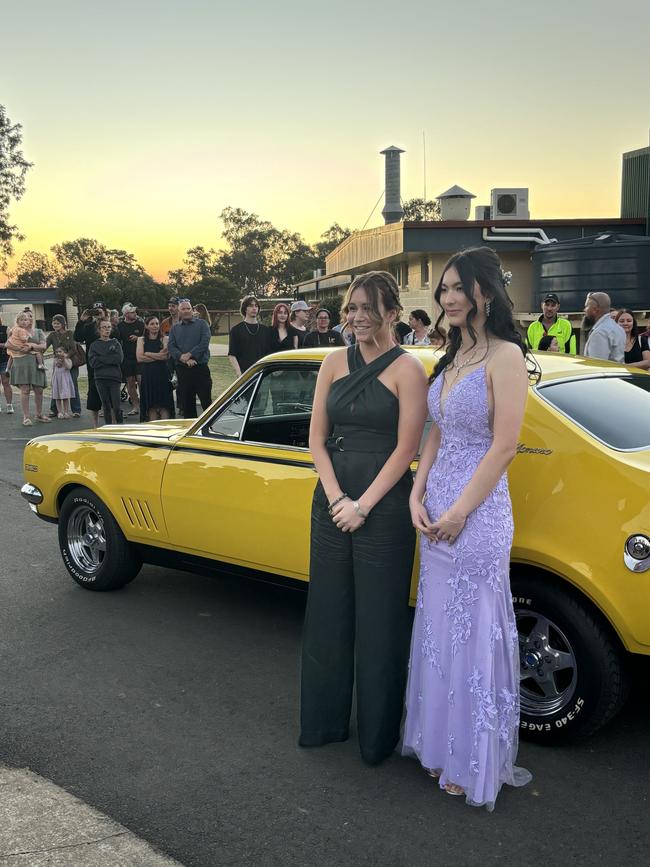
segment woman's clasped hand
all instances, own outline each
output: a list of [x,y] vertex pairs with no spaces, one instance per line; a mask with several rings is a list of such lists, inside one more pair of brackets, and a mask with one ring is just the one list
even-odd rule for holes
[[464,528],[467,518],[460,513],[451,509],[447,510],[435,521],[430,521],[426,507],[419,501],[412,498],[409,504],[413,526],[432,543],[444,541],[453,544]]
[[334,522],[339,529],[344,532],[353,532],[361,527],[365,522],[367,516],[356,501],[353,502],[348,496],[338,501],[334,501],[334,505],[330,507],[330,513]]

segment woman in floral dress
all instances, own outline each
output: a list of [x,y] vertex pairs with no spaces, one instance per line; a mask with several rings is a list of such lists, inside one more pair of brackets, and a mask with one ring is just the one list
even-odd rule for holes
[[468,804],[492,809],[502,784],[522,785],[530,780],[530,773],[515,766],[519,717],[519,666],[517,633],[509,583],[509,562],[513,525],[506,470],[515,453],[526,400],[528,381],[524,348],[516,330],[499,260],[490,248],[479,248],[456,254],[447,264],[435,294],[450,327],[446,352],[435,370],[427,401],[434,424],[422,453],[410,501],[412,520],[421,535],[421,572],[412,639],[403,753],[416,756],[442,789],[453,795],[464,795]]

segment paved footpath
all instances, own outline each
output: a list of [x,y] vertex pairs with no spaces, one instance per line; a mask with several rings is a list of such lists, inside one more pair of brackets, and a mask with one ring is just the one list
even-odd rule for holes
[[172,867],[180,863],[157,852],[147,843],[116,822],[52,783],[26,769],[15,769],[0,764],[0,864],[4,867],[128,867]]

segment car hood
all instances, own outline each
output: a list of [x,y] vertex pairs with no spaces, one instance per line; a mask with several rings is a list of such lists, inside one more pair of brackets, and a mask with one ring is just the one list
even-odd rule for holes
[[105,425],[95,429],[89,429],[81,431],[75,431],[75,437],[81,436],[90,438],[94,438],[122,440],[126,439],[143,440],[150,440],[175,442],[195,423],[196,419],[162,420],[144,423]]

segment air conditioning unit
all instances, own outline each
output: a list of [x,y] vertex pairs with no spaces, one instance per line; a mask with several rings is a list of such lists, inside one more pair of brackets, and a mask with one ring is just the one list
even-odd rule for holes
[[496,188],[491,190],[491,209],[490,220],[526,220],[530,219],[530,213],[528,207],[528,200],[529,192],[528,188]]
[[485,221],[490,220],[491,216],[491,207],[486,205],[480,205],[475,207],[475,220],[480,221]]

